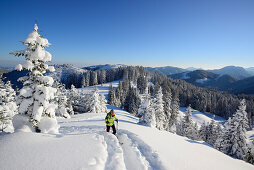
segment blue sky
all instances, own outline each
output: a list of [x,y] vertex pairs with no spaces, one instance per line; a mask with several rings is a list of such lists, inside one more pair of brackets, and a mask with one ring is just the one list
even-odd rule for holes
[[18,40],[24,40],[33,29],[34,19],[38,19],[39,28],[52,45],[46,49],[52,53],[54,63],[72,63],[79,66],[84,65],[101,64],[110,63],[114,64],[118,63],[125,64],[151,66],[169,66],[188,67],[217,68],[229,65],[234,65],[246,67],[254,66],[254,0],[177,0],[173,1],[167,0],[73,0],[66,1],[62,0],[37,0],[29,1],[9,0],[0,2],[0,60],[5,64],[19,62],[23,59],[7,54],[12,51],[26,48]]

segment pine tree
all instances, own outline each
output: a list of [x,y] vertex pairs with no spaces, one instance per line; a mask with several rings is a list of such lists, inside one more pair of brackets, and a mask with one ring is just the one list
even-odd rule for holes
[[72,106],[70,109],[68,106],[68,102],[67,102],[68,100],[65,94],[65,88],[64,84],[58,83],[60,82],[55,82],[55,87],[57,90],[55,97],[56,102],[58,105],[57,109],[56,110],[56,115],[59,116],[66,118],[70,118],[70,114],[73,114]]
[[[17,102],[19,106],[19,113],[27,115],[30,119],[30,121],[37,132],[41,132],[38,126],[43,116],[44,117],[48,117],[55,120],[54,122],[57,123],[55,116],[55,109],[57,106],[53,101],[55,96],[53,95],[56,93],[56,89],[52,87],[54,81],[52,77],[42,75],[47,72],[46,70],[50,71],[54,71],[54,66],[48,66],[45,62],[51,61],[51,54],[45,50],[45,47],[49,46],[50,44],[47,39],[43,38],[40,34],[37,23],[35,23],[34,27],[34,31],[29,34],[26,40],[22,43],[28,47],[27,49],[20,51],[10,53],[16,56],[21,56],[19,55],[25,56],[26,63],[22,65],[20,64],[16,66],[16,69],[19,70],[25,69],[30,71],[28,76],[23,77],[18,80],[23,81],[23,87],[20,91]],[[56,127],[55,131],[58,131],[58,126],[54,125]]]
[[229,154],[230,150],[231,149],[233,144],[231,140],[233,131],[232,128],[233,125],[232,120],[230,117],[225,124],[223,129],[222,130],[221,134],[220,134],[215,143],[215,148],[220,151],[226,154]]
[[11,86],[10,81],[7,81],[7,82],[5,85],[2,81],[0,77],[0,131],[4,132],[3,131],[8,128],[8,131],[13,131],[12,118],[16,113],[17,115],[17,106],[15,101],[16,93],[12,87]]
[[99,101],[100,100],[101,111],[102,113],[107,112],[107,107],[106,106],[107,100],[106,100],[104,95],[102,94],[101,93],[100,97]]
[[189,105],[186,110],[186,112],[182,122],[182,133],[183,133],[182,135],[187,137],[191,139],[195,139],[196,138],[194,123],[192,119],[192,109]]
[[199,138],[204,141],[207,141],[208,135],[208,131],[207,133],[208,129],[207,131],[208,128],[206,127],[208,127],[206,123],[207,122],[203,122],[203,123],[200,128],[199,133]]
[[206,142],[211,145],[214,146],[215,143],[217,139],[218,134],[217,133],[217,129],[216,131],[217,126],[214,119],[215,117],[214,115],[213,118],[209,124],[207,128],[207,138]]
[[246,136],[246,132],[249,126],[248,125],[248,121],[246,109],[246,104],[244,98],[240,103],[239,109],[237,111],[233,116],[232,120],[233,124],[232,131],[233,129],[233,131],[231,139],[233,145],[232,146],[231,150],[229,151],[229,155],[230,155],[239,159],[243,159],[245,156],[247,152],[247,148]]
[[102,110],[101,103],[101,101],[98,91],[97,87],[95,85],[93,92],[91,96],[90,106],[89,107],[88,112],[97,113],[98,113],[102,112],[103,108]]
[[164,112],[164,107],[163,98],[162,89],[160,86],[159,89],[155,95],[153,102],[154,102],[154,106],[156,121],[156,126],[159,130],[163,130],[165,129],[166,121],[166,116]]
[[148,108],[150,101],[150,96],[148,92],[148,88],[146,88],[145,92],[142,96],[141,99],[141,103],[138,110],[138,114],[136,116],[140,118],[140,122],[142,123],[144,118],[144,115],[148,112]]
[[173,98],[172,107],[171,105],[172,110],[172,114],[171,115],[169,124],[170,128],[170,130],[172,133],[176,133],[176,128],[178,121],[177,123],[177,119],[179,114],[179,106],[180,108],[179,100],[179,96],[178,92],[175,92],[175,94]]
[[247,153],[244,159],[245,161],[250,163],[253,164],[254,164],[254,140],[251,140],[253,141],[249,143]]
[[170,89],[166,91],[163,96],[164,104],[164,113],[166,117],[166,119],[165,130],[169,131],[170,129],[169,123],[171,120],[170,121],[172,109],[171,108],[172,96],[171,91]]

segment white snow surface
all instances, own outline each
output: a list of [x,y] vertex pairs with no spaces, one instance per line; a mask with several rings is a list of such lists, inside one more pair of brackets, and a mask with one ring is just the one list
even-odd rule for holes
[[202,84],[210,80],[211,79],[204,78],[202,79],[196,79],[196,82]]
[[[213,118],[213,116],[215,116],[214,118],[215,122],[222,124],[224,124],[226,120],[222,117],[209,113],[205,113],[198,111],[194,109],[192,109],[192,117],[195,122],[196,122],[199,127],[205,122],[206,123],[210,123],[210,122]],[[179,114],[181,118],[184,117],[186,109],[186,107],[180,107],[179,112]]]
[[[195,141],[164,131],[138,124],[138,118],[119,108],[107,105],[108,110],[115,109],[116,116],[119,120],[119,125],[116,124],[118,130],[117,134],[118,138],[110,133],[106,133],[104,120],[106,113],[86,113],[72,116],[71,119],[57,118],[60,126],[59,134],[50,134],[26,132],[19,131],[11,134],[1,134],[0,137],[0,170],[8,170],[21,169],[32,170],[59,170],[75,169],[100,170],[140,170],[147,169],[162,170],[166,169],[171,170],[223,170],[227,169],[234,170],[253,170],[254,166],[243,161],[232,158],[216,150],[205,142]],[[101,94],[106,94],[108,85],[98,86],[98,89]],[[88,88],[78,90],[89,90]],[[113,85],[117,85],[117,81]]]

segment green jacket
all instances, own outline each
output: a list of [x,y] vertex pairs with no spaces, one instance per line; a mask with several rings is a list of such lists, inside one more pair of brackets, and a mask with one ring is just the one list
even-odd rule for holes
[[[105,121],[106,125],[109,126],[115,125],[114,124],[114,120],[117,120],[115,113],[114,116],[111,116],[111,112],[110,114],[109,112],[105,118]],[[108,121],[108,122],[107,124],[106,122]]]

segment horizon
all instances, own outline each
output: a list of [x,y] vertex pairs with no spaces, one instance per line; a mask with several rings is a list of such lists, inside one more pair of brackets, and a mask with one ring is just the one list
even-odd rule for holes
[[[252,30],[254,29],[254,22],[252,22],[254,16],[254,12],[251,8],[254,4],[252,0],[240,1],[217,0],[210,2],[204,2],[201,0],[190,1],[184,0],[180,2],[158,1],[151,0],[130,2],[110,0],[111,1],[62,1],[59,3],[56,1],[27,1],[21,2],[16,0],[0,2],[0,17],[2,24],[0,31],[1,42],[0,43],[0,62],[8,66],[22,61],[25,57],[16,57],[9,54],[9,52],[26,48],[19,41],[24,40],[33,29],[34,19],[38,19],[39,28],[52,45],[46,48],[52,55],[52,63],[65,64],[72,64],[79,67],[109,63],[112,64],[139,65],[153,67],[171,66],[175,67],[184,68],[192,67],[206,69],[218,69],[227,66],[239,66],[245,68],[253,67],[254,59],[254,34]],[[22,14],[19,9],[23,9]]]
[[[241,66],[237,65],[227,65],[219,67],[209,67],[211,68],[200,67],[186,66],[186,67],[170,65],[159,65],[155,66],[149,65],[137,65],[121,63],[108,63],[90,64],[85,64],[74,62],[75,63],[67,62],[48,62],[49,65],[60,65],[69,64],[74,66],[75,67],[79,68],[93,66],[101,65],[105,65],[109,64],[110,65],[118,65],[116,64],[131,66],[137,66],[150,67],[154,68],[159,67],[174,67],[178,68],[185,69],[193,68],[199,70],[206,70],[223,69],[221,68],[232,66],[237,67],[241,67],[245,69],[252,68],[254,68],[254,66],[246,67]],[[17,64],[24,64],[25,62],[26,61],[19,58],[21,57],[17,57],[20,59],[16,61],[6,60],[1,60],[0,58],[0,69],[14,69]]]

